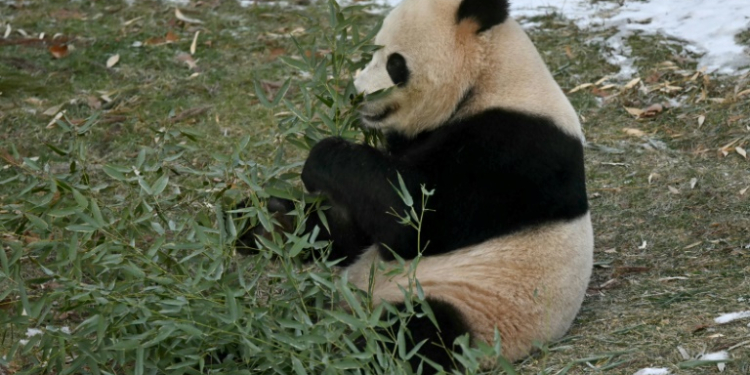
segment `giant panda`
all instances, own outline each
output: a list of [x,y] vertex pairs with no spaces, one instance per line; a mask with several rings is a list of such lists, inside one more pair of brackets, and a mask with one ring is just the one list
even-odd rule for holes
[[[300,176],[307,190],[325,196],[331,209],[325,212],[332,248],[329,258],[340,258],[351,283],[371,294],[372,302],[404,306],[405,292],[412,276],[418,280],[440,329],[423,317],[407,321],[413,344],[427,340],[418,353],[448,369],[453,364],[442,345],[468,332],[472,342],[493,342],[496,328],[501,336],[503,355],[512,362],[528,355],[535,345],[559,338],[567,331],[582,304],[592,268],[593,238],[585,182],[582,131],[576,113],[519,24],[508,16],[508,0],[404,0],[387,15],[374,42],[381,47],[355,79],[355,88],[365,95],[390,88],[384,97],[363,102],[360,112],[363,125],[384,132],[385,147],[377,148],[333,137],[322,140],[311,149]],[[401,213],[407,208],[397,189],[399,176],[424,215],[420,231],[398,222],[392,213]],[[400,258],[408,263],[422,253],[414,274],[392,274]],[[424,208],[420,206],[421,187],[434,192]]]

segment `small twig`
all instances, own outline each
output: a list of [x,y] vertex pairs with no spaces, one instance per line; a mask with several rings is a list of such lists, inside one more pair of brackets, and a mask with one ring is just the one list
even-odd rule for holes
[[750,340],[746,340],[748,341],[741,342],[728,348],[727,351],[731,351],[733,350],[749,344],[750,344]]
[[167,120],[171,123],[176,123],[198,115],[202,114],[212,108],[212,106],[205,106],[191,109],[182,112]]
[[75,40],[70,38],[64,37],[54,39],[50,38],[38,39],[40,38],[7,39],[0,40],[0,47],[4,46],[27,45],[38,45],[61,44],[67,44]]

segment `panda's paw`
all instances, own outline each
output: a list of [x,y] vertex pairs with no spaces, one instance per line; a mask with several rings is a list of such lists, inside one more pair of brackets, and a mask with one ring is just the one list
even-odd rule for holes
[[[243,255],[251,255],[255,254],[259,251],[255,245],[256,241],[256,237],[263,237],[270,239],[274,231],[279,231],[290,232],[294,230],[294,221],[292,217],[285,214],[294,209],[294,204],[292,201],[275,197],[271,197],[267,202],[267,209],[274,221],[278,223],[271,231],[266,230],[260,223],[256,225],[243,230],[239,236],[235,244],[235,248],[237,252]],[[242,205],[246,206],[246,201]]]
[[303,168],[301,178],[306,189],[311,192],[325,191],[326,182],[330,180],[332,171],[331,166],[337,163],[337,159],[346,156],[342,151],[346,149],[351,148],[354,144],[339,137],[330,137],[322,140],[315,145],[311,150]]

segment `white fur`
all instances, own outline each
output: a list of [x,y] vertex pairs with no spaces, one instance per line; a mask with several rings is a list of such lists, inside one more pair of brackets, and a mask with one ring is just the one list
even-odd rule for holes
[[[459,117],[470,115],[492,107],[514,110],[547,117],[569,133],[583,139],[581,128],[575,111],[553,78],[531,41],[516,21],[510,18],[503,23],[477,36],[477,27],[470,19],[456,24],[455,13],[461,0],[405,0],[388,14],[374,43],[384,47],[374,53],[372,60],[355,79],[356,90],[367,94],[392,87],[393,83],[386,70],[387,57],[396,51],[404,56],[411,73],[410,82],[403,88],[397,88],[386,98],[365,104],[362,109],[364,114],[375,115],[390,107],[397,108],[393,115],[378,123],[364,121],[366,125],[387,130],[398,130],[409,135],[415,135],[425,130],[433,129],[450,120],[452,115]],[[463,111],[453,114],[464,93],[470,88],[474,89],[474,98]]]
[[[501,334],[504,355],[510,360],[516,360],[528,354],[534,342],[547,342],[560,337],[566,332],[577,313],[583,300],[591,272],[593,260],[593,237],[589,214],[573,221],[553,224],[494,239],[481,244],[442,255],[420,258],[415,275],[404,273],[391,276],[383,276],[387,271],[399,267],[396,262],[382,262],[375,247],[369,250],[347,269],[350,282],[364,290],[371,290],[373,301],[399,302],[405,298],[399,286],[408,290],[411,277],[416,276],[427,296],[452,303],[462,312],[472,328],[472,338],[492,343],[495,325]],[[372,264],[379,268],[372,286],[368,285]],[[403,268],[408,271],[410,262]]]

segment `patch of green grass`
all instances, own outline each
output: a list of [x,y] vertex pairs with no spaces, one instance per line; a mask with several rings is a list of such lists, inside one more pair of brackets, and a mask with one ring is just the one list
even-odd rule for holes
[[[184,24],[175,18],[173,8],[154,1],[139,1],[132,6],[52,1],[32,4],[13,12],[13,18],[6,20],[15,29],[22,29],[34,37],[45,32],[46,43],[1,46],[0,73],[15,78],[4,83],[2,97],[4,139],[36,139],[22,146],[21,153],[30,156],[43,152],[43,143],[53,139],[44,127],[29,124],[45,124],[52,118],[40,114],[50,107],[62,105],[67,117],[76,122],[102,109],[106,112],[96,137],[102,137],[99,152],[102,157],[127,159],[154,135],[153,129],[169,126],[171,117],[192,109],[208,105],[210,109],[181,122],[199,128],[208,135],[202,146],[206,151],[225,149],[228,140],[249,134],[259,140],[267,137],[275,126],[273,113],[260,105],[254,94],[253,80],[275,81],[290,74],[269,52],[279,55],[290,54],[292,44],[288,34],[295,28],[305,28],[311,17],[299,17],[296,11],[280,12],[272,7],[241,8],[233,2],[197,9],[189,15],[202,20],[204,24]],[[47,48],[57,43],[50,38],[60,32],[68,41],[69,55],[59,59],[53,58]],[[200,32],[194,57],[198,68],[191,69],[177,58],[181,54],[188,54],[195,32]],[[110,69],[105,66],[107,59],[114,54],[120,55],[119,62]],[[159,43],[168,33],[177,40],[170,43]],[[12,40],[21,41],[21,34],[13,34]],[[135,48],[134,43],[144,44]]]
[[743,31],[737,35],[736,34],[736,39],[738,43],[745,45],[750,46],[750,29]]

